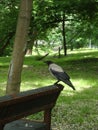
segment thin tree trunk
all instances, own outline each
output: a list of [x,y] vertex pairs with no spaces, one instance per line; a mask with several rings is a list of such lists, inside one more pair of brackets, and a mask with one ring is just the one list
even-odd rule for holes
[[20,10],[18,20],[17,26],[15,39],[13,52],[12,57],[12,59],[10,65],[8,75],[8,79],[7,83],[6,92],[8,94],[15,94],[19,92],[20,90],[21,79],[21,75],[23,63],[25,52],[26,47],[27,43],[27,39],[28,31],[30,20],[32,5],[32,0],[21,0],[20,6]]
[[65,33],[65,13],[63,11],[63,16],[62,29],[63,41],[64,54],[66,57],[67,53],[66,40]]

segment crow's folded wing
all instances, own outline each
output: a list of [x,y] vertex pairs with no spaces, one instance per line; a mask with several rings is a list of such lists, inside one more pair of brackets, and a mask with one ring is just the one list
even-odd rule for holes
[[60,72],[57,71],[50,68],[50,71],[52,74],[53,75],[59,80],[63,80],[61,81],[65,80],[69,80],[70,79],[69,75],[65,72],[64,71]]

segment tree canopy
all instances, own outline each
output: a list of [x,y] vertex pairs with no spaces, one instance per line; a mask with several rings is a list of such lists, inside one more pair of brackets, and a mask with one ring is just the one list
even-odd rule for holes
[[[30,49],[32,50],[35,41],[42,40],[46,41],[48,44],[45,46],[49,45],[49,42],[54,43],[57,41],[56,39],[58,39],[59,43],[58,41],[58,46],[61,45],[63,46],[62,29],[62,23],[64,20],[65,25],[64,29],[65,29],[66,44],[67,48],[71,48],[80,47],[85,45],[87,40],[92,39],[93,43],[96,44],[98,32],[97,30],[98,24],[98,1],[96,0],[84,0],[86,1],[80,0],[65,0],[67,1],[61,0],[37,0],[33,0],[33,4],[32,15],[29,32],[27,50]],[[0,3],[0,52],[0,56],[5,55],[10,55],[12,51],[13,41],[15,34],[16,26],[17,22],[17,18],[19,10],[19,5],[20,1],[18,0],[1,0]],[[53,33],[54,37],[52,40],[51,33]],[[82,32],[79,35],[78,32]],[[74,36],[72,36],[72,33],[74,33]],[[91,39],[91,37],[93,33],[93,37]]]

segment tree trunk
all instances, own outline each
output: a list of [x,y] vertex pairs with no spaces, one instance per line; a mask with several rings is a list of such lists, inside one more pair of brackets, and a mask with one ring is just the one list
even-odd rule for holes
[[63,16],[62,29],[63,41],[64,54],[66,57],[67,53],[66,40],[65,33],[65,13],[63,11]]
[[25,52],[26,47],[27,43],[27,39],[28,31],[30,20],[32,5],[32,0],[21,0],[20,6],[20,10],[18,20],[17,26],[15,39],[13,52],[12,57],[12,59],[9,67],[8,78],[6,90],[7,95],[8,94],[15,94],[19,92],[20,91],[21,75],[23,63]]
[[32,30],[29,35],[30,35],[31,39],[30,37],[30,40],[27,45],[26,55],[32,55],[32,51],[34,46],[34,41],[36,40],[37,32],[34,30]]

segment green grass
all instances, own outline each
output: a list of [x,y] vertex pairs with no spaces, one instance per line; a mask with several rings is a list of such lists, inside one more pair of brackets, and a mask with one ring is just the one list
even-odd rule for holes
[[[67,52],[69,53],[67,57],[62,56],[62,57],[58,59],[58,58],[51,56],[46,57],[45,60],[49,59],[54,61],[63,67],[70,76],[73,83],[76,88],[76,91],[74,91],[69,87],[61,82],[59,82],[65,86],[65,87],[57,101],[57,103],[55,107],[52,112],[52,124],[55,129],[53,130],[98,130],[98,50],[77,50],[79,51]],[[48,70],[48,67],[42,62],[44,61],[39,61],[35,60],[38,58],[34,57],[25,57],[24,65],[23,67],[22,76],[21,91],[24,91],[29,89],[33,89],[37,87],[41,87],[49,85],[54,83],[55,79],[51,76]],[[1,57],[0,60],[0,94],[1,96],[5,94],[6,83],[7,79],[7,75],[9,63],[11,58],[9,57]],[[30,116],[29,118],[42,118],[42,113],[38,113],[40,114]]]

